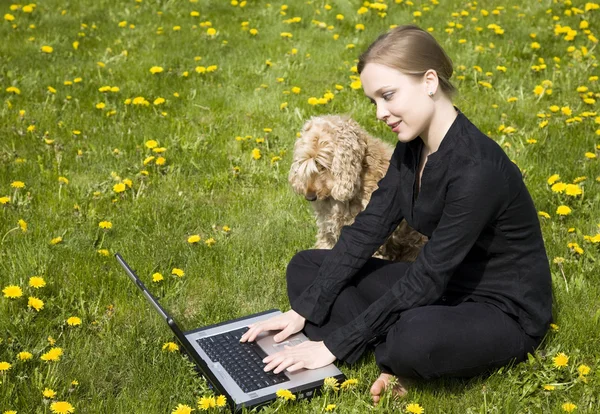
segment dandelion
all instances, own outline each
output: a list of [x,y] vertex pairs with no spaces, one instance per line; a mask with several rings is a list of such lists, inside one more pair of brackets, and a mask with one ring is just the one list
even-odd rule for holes
[[257,160],[261,158],[261,154],[260,149],[256,148],[255,147],[252,151],[252,158],[255,160]]
[[582,190],[580,186],[576,184],[567,184],[565,189],[565,193],[570,196],[577,196],[582,194]]
[[199,242],[201,239],[201,237],[200,236],[196,234],[196,235],[189,236],[187,240],[189,244],[190,243],[191,244]]
[[290,391],[286,389],[280,389],[276,391],[277,398],[278,397],[285,401],[292,400],[292,401],[296,399],[296,396]]
[[2,196],[4,197],[0,197],[0,204],[4,205],[10,202],[10,197],[6,196]]
[[155,283],[157,283],[163,280],[164,280],[164,278],[162,274],[157,272],[152,275],[152,281]]
[[153,101],[153,103],[155,106],[160,105],[166,102],[165,98],[159,97],[157,98]]
[[41,51],[44,53],[51,54],[53,52],[53,48],[50,46],[45,45],[41,47]]
[[351,378],[346,380],[340,385],[340,388],[345,390],[351,388],[356,385],[358,384],[358,379]]
[[352,88],[350,89],[356,90],[361,88],[362,86],[361,82],[360,80],[356,80],[352,82],[350,86]]
[[539,211],[538,214],[541,217],[545,217],[543,218],[549,219],[550,217],[550,216],[547,212],[543,211]]
[[17,359],[19,359],[21,361],[25,361],[29,360],[33,358],[33,356],[30,352],[24,351],[17,353]]
[[82,324],[81,318],[74,316],[67,318],[67,324],[70,326],[78,326]]
[[216,406],[216,401],[214,397],[212,396],[208,396],[210,397],[202,397],[197,401],[198,407],[199,409],[203,410],[207,410]]
[[15,94],[19,95],[21,92],[19,88],[12,86],[6,88],[6,92]]
[[193,411],[195,410],[190,407],[190,406],[182,404],[178,404],[178,406],[170,413],[173,414],[189,414]]
[[9,22],[11,22],[15,20],[15,19],[14,15],[7,13],[4,15],[4,19]]
[[69,403],[65,401],[59,401],[52,403],[50,406],[52,413],[57,414],[67,414],[74,413],[75,411],[74,407]]
[[29,286],[34,288],[38,289],[47,285],[45,281],[42,277],[36,276],[32,276],[29,280]]
[[406,408],[406,412],[408,413],[419,414],[423,414],[425,409],[418,404],[416,403],[409,403]]
[[174,352],[179,350],[179,347],[176,343],[172,342],[166,342],[162,347],[163,352],[165,350],[166,350],[170,352]]
[[58,177],[58,182],[61,184],[67,185],[69,184],[69,180],[65,177],[62,176]]
[[574,411],[578,407],[574,404],[569,402],[566,402],[561,406],[563,411],[564,411],[569,413]]
[[23,295],[22,290],[19,286],[11,285],[5,287],[2,291],[4,295],[5,298],[14,299],[21,297]]
[[579,371],[580,376],[584,376],[589,374],[591,370],[589,366],[582,364],[577,369],[578,373]]
[[177,268],[173,268],[171,272],[172,275],[175,275],[181,278],[182,277],[185,275],[184,271],[181,269]]
[[324,379],[324,383],[323,386],[326,390],[329,389],[334,390],[332,391],[337,391],[339,390],[339,386],[338,381],[336,378],[332,377],[328,377]]
[[163,72],[164,69],[162,67],[158,66],[154,66],[150,68],[150,72],[153,74],[155,74]]
[[112,223],[109,221],[101,221],[99,224],[99,228],[103,229],[107,229],[107,230],[112,228]]
[[209,247],[213,246],[216,242],[214,238],[210,237],[212,238],[207,239],[205,242],[205,244]]
[[54,390],[47,388],[46,387],[42,393],[45,398],[47,398],[51,399],[55,397],[57,393]]
[[219,407],[224,407],[226,404],[227,399],[226,399],[225,395],[219,395],[216,399],[216,406]]
[[155,164],[161,166],[165,164],[166,163],[166,159],[163,157],[158,157],[155,162]]
[[100,249],[96,251],[99,252],[97,253],[103,256],[108,257],[110,254],[109,250],[105,249]]
[[559,368],[565,367],[568,365],[569,357],[565,354],[561,352],[556,355],[553,359],[553,361],[554,367]]
[[585,157],[589,159],[593,159],[597,158],[597,155],[595,153],[587,152],[585,153]]
[[3,362],[0,362],[0,372],[5,372],[11,369],[12,365],[9,363],[5,361],[1,361]]
[[126,187],[124,183],[118,183],[113,186],[113,191],[116,193],[120,193],[125,191],[126,189]]
[[25,183],[21,181],[14,181],[11,183],[11,187],[16,188],[23,188],[25,187]]
[[29,297],[28,302],[28,307],[30,307],[34,309],[39,312],[44,306],[44,302],[38,298],[34,297]]
[[563,216],[569,215],[572,211],[568,206],[562,205],[557,208],[556,214]]
[[552,191],[556,193],[561,193],[565,191],[567,187],[566,183],[558,182],[554,184],[553,184],[551,188]]

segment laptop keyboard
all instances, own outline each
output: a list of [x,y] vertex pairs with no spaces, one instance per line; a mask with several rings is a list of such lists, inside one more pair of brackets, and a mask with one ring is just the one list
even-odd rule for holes
[[219,362],[226,370],[242,390],[246,393],[285,382],[290,380],[282,373],[274,374],[273,371],[266,372],[262,369],[267,365],[261,361],[268,355],[254,342],[239,342],[240,338],[249,328],[245,327],[240,329],[196,340],[199,346],[203,349],[213,362]]

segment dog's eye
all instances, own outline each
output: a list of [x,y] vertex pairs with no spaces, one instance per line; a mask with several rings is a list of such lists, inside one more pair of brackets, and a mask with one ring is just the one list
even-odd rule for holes
[[320,172],[324,171],[325,169],[325,168],[322,164],[318,163],[316,163],[317,170]]

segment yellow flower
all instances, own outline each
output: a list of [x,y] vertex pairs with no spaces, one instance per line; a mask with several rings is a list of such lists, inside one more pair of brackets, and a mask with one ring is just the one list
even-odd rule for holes
[[102,221],[99,223],[99,227],[102,229],[111,229],[112,227],[112,223],[109,221]]
[[578,407],[572,403],[568,402],[566,404],[565,402],[562,406],[563,411],[568,412],[572,412]]
[[252,158],[255,160],[257,160],[261,158],[261,156],[260,149],[256,148],[255,147],[252,151]]
[[183,277],[185,274],[183,270],[178,268],[173,268],[171,274],[179,277]]
[[4,19],[7,21],[11,22],[15,20],[15,17],[11,14],[8,13],[4,15]]
[[356,80],[351,83],[350,87],[355,90],[359,89],[363,86],[362,85],[360,80]]
[[56,392],[54,390],[47,388],[45,388],[42,394],[46,398],[52,399],[53,398],[56,396]]
[[406,408],[406,412],[409,413],[418,414],[422,414],[424,413],[424,409],[419,404],[415,403],[409,403]]
[[553,185],[556,181],[560,179],[560,176],[558,174],[554,174],[548,178],[547,181],[548,185]]
[[30,352],[22,351],[17,354],[17,359],[19,359],[21,361],[25,361],[29,360],[33,358],[33,356]]
[[161,281],[165,279],[164,278],[161,273],[160,273],[157,272],[152,275],[152,281],[156,283]]
[[215,36],[217,32],[216,29],[212,28],[208,28],[206,34],[207,32],[207,35],[211,36]]
[[291,88],[292,93],[297,94],[299,94],[301,92],[301,88],[299,87],[295,86]]
[[205,242],[206,245],[210,247],[216,243],[216,241],[212,237],[208,239]]
[[50,46],[45,45],[41,47],[41,51],[49,54],[53,52],[53,48]]
[[557,388],[553,385],[544,385],[543,388],[548,391],[556,390],[554,389]]
[[25,187],[25,183],[21,181],[14,181],[11,183],[11,187],[16,188],[23,188]]
[[568,206],[562,205],[557,208],[556,214],[562,215],[564,216],[569,215],[572,211]]
[[58,179],[59,183],[67,185],[68,183],[69,185],[69,180],[65,177],[60,176],[59,178],[58,176]]
[[551,188],[552,191],[558,193],[562,193],[567,187],[566,183],[558,182],[554,184],[553,184]]
[[561,352],[556,355],[553,359],[554,366],[558,368],[566,367],[568,364],[569,357],[565,354]]
[[163,72],[164,69],[162,67],[158,66],[154,66],[150,68],[150,72],[153,74],[155,74]]
[[153,101],[153,103],[155,106],[160,105],[166,102],[165,98],[159,97],[157,98]]
[[585,157],[589,159],[593,159],[597,158],[596,154],[595,153],[587,152],[585,153]]
[[212,396],[208,396],[210,397],[202,397],[197,401],[198,407],[199,409],[203,410],[207,410],[216,406],[216,401],[214,397]]
[[149,156],[145,158],[143,162],[143,165],[146,165],[153,161],[156,158],[153,156]]
[[278,397],[285,401],[292,400],[292,401],[296,399],[296,396],[290,391],[286,389],[280,389],[276,391],[277,398]]
[[548,213],[543,211],[539,211],[538,214],[539,216],[549,219],[550,217],[550,215]]
[[4,295],[5,298],[8,298],[13,299],[21,297],[23,293],[22,294],[22,289],[18,286],[12,285],[10,285],[5,287],[2,291]]
[[574,196],[580,195],[582,194],[582,190],[580,186],[576,184],[567,184],[566,187],[565,191],[567,195]]
[[42,287],[46,286],[46,282],[45,281],[42,277],[36,276],[31,276],[29,280],[29,286],[37,289]]
[[55,245],[61,243],[63,240],[64,239],[60,236],[59,236],[52,239],[51,239],[50,243],[51,245]]
[[155,162],[155,164],[160,166],[165,164],[166,160],[164,157],[158,157]]
[[172,342],[167,342],[162,346],[162,350],[166,350],[170,352],[178,351],[179,350],[179,346],[176,343]]
[[182,404],[178,404],[178,406],[170,413],[173,414],[189,414],[193,411],[195,410],[190,407],[190,406]]
[[219,395],[216,399],[216,406],[219,407],[224,407],[226,404],[227,399],[226,399],[225,395]]
[[328,412],[330,412],[334,410],[336,408],[336,404],[329,404],[325,407],[325,411]]
[[591,370],[589,366],[583,364],[579,366],[577,370],[581,376],[587,375],[589,374]]
[[328,377],[324,379],[324,382],[323,387],[326,389],[330,389],[334,391],[338,391],[339,390],[339,386],[338,381],[336,378],[332,377]]
[[37,298],[33,297],[29,297],[28,302],[28,307],[34,308],[35,310],[39,312],[44,306],[44,302],[41,300]]
[[117,193],[120,193],[125,191],[126,189],[126,187],[124,183],[118,183],[113,186],[113,191]]
[[108,257],[110,254],[109,250],[105,249],[100,249],[96,251],[99,252],[97,253],[103,256]]
[[0,362],[0,372],[4,372],[10,370],[12,366],[11,364],[5,361],[1,361],[3,362]]
[[191,244],[199,242],[201,239],[201,237],[200,236],[196,234],[196,235],[189,236],[187,240],[189,244],[190,243]]
[[15,94],[19,95],[21,92],[19,88],[12,86],[6,88],[6,92]]
[[341,389],[348,389],[358,384],[358,380],[353,378],[352,378],[344,381],[340,386]]
[[73,406],[69,403],[65,401],[59,401],[52,403],[50,406],[52,413],[57,414],[67,414],[74,413],[75,410]]
[[67,318],[67,324],[70,326],[77,326],[81,325],[81,321],[82,322],[80,318],[75,316],[74,316]]
[[4,205],[10,202],[10,197],[6,196],[2,196],[4,197],[0,197],[0,204]]

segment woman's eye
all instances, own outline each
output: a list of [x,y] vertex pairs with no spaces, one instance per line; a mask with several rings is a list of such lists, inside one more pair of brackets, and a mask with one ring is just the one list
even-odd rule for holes
[[382,97],[385,99],[383,100],[389,101],[393,95],[393,93],[390,93],[386,94],[382,95]]

